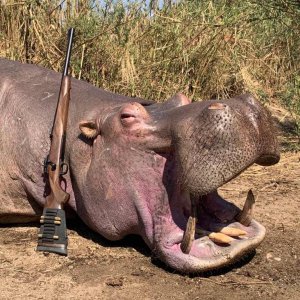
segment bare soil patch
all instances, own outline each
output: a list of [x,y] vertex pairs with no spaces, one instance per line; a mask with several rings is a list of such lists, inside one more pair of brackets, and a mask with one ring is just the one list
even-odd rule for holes
[[38,229],[36,225],[28,226],[0,227],[0,299],[196,299],[284,299],[300,299],[300,235],[299,231],[300,217],[300,154],[284,153],[279,164],[269,167],[253,166],[240,176],[220,189],[223,196],[241,206],[249,188],[253,189],[257,197],[255,216],[257,220],[266,226],[267,232],[266,238],[256,252],[237,264],[220,272],[194,276],[182,275],[174,272],[155,260],[141,239],[137,237],[129,237],[120,242],[109,242],[91,231],[78,220],[69,226],[69,257],[61,257],[51,254],[47,255],[35,251],[37,234]]

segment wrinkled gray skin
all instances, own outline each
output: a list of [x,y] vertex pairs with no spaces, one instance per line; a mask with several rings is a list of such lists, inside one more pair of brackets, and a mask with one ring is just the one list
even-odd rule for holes
[[[68,129],[66,159],[70,167],[70,173],[66,176],[67,190],[71,195],[68,205],[92,229],[110,240],[118,240],[129,234],[139,234],[157,256],[169,266],[183,272],[199,272],[218,268],[229,264],[257,246],[264,239],[265,228],[254,220],[247,228],[234,219],[240,210],[233,204],[222,199],[217,193],[217,188],[230,180],[255,162],[264,165],[271,165],[279,160],[278,148],[269,113],[249,94],[224,101],[209,101],[192,103],[180,93],[162,104],[135,98],[129,98],[104,91],[84,82],[73,79],[72,84]],[[44,201],[43,195],[44,187],[42,172],[42,163],[49,150],[49,131],[51,127],[57,100],[61,75],[37,66],[22,64],[0,59],[0,78],[0,223],[26,222],[36,220],[41,214]],[[228,246],[221,246],[205,237],[196,236],[189,254],[184,254],[180,247],[187,220],[190,214],[190,197],[196,200],[199,212],[197,226],[210,230],[227,225],[247,231],[247,238],[237,239]]]

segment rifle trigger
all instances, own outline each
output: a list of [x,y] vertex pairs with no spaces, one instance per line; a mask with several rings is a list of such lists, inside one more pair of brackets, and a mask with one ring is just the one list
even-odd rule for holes
[[48,165],[52,166],[51,167],[51,171],[55,171],[56,167],[56,164],[50,161],[49,159],[49,155],[45,158],[44,163],[44,173],[47,174],[48,174]]
[[61,166],[60,175],[66,175],[68,173],[69,167],[67,163],[61,163]]

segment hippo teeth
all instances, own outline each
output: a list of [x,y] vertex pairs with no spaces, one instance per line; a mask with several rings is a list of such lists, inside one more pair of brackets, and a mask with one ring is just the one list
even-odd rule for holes
[[[228,226],[224,227],[216,226],[212,226],[215,228],[211,228],[213,231],[205,229],[199,227],[200,224],[197,225],[197,219],[199,211],[197,209],[197,200],[189,195],[188,199],[190,200],[191,204],[191,214],[188,219],[186,227],[180,247],[183,253],[189,254],[192,248],[193,243],[195,239],[195,234],[196,234],[202,237],[206,236],[212,241],[217,244],[230,245],[237,238],[243,238],[243,236],[247,235],[247,232],[241,229]],[[253,193],[251,189],[247,192],[247,196],[242,210],[236,215],[235,219],[243,225],[249,227],[252,220],[253,210],[255,202],[255,198]]]
[[253,216],[253,211],[255,202],[255,198],[253,193],[251,189],[248,192],[247,197],[242,210],[240,213],[239,212],[235,218],[238,221],[243,225],[245,226],[249,226],[252,220]]
[[195,235],[196,222],[196,218],[191,216],[190,216],[187,223],[186,229],[184,233],[183,239],[180,246],[183,253],[187,254],[190,252]]
[[201,228],[196,228],[196,233],[203,236],[208,236],[210,240],[217,243],[224,244],[230,244],[235,239],[232,237],[240,237],[245,235],[248,233],[245,231],[237,228],[229,227],[225,227],[216,232],[209,231]]
[[227,235],[220,232],[213,232],[205,230],[201,228],[197,228],[196,231],[197,234],[205,236],[205,235],[209,237],[213,242],[216,242],[222,244],[230,244],[234,239],[231,237]]
[[188,254],[190,251],[195,237],[195,233],[197,218],[196,219],[197,211],[196,206],[195,199],[192,198],[191,201],[191,215],[188,220],[185,232],[184,231],[183,239],[180,246],[183,253]]
[[229,227],[225,227],[223,228],[222,228],[219,232],[232,237],[239,237],[247,234],[247,232],[238,228]]
[[[216,243],[221,244],[229,244],[237,238],[239,238],[247,234],[247,232],[241,229],[227,226],[225,227],[214,227],[215,232],[211,231],[198,227],[196,229],[197,223],[198,212],[197,207],[197,202],[195,198],[190,196],[186,197],[190,200],[191,204],[191,214],[188,219],[186,227],[180,247],[183,253],[188,254],[190,253],[193,243],[195,239],[195,233],[202,236],[207,236],[211,240]],[[253,205],[253,201],[254,197],[251,189],[248,193],[247,199],[245,203],[244,208],[239,214],[238,218],[246,224],[250,223],[252,218],[251,216],[251,212]]]

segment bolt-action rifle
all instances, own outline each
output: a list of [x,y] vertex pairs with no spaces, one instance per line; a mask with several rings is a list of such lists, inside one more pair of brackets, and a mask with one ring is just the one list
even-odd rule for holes
[[66,187],[66,182],[63,177],[68,171],[68,165],[64,160],[66,137],[66,133],[70,96],[71,82],[68,73],[71,51],[74,32],[74,28],[70,28],[68,32],[68,43],[66,56],[57,105],[52,128],[50,135],[50,140],[51,144],[49,153],[44,162],[45,194],[45,201],[43,213],[40,220],[41,225],[38,237],[38,242],[37,251],[51,252],[63,255],[67,255],[67,234],[65,213],[63,209],[64,204],[69,200],[70,195],[65,191]]

